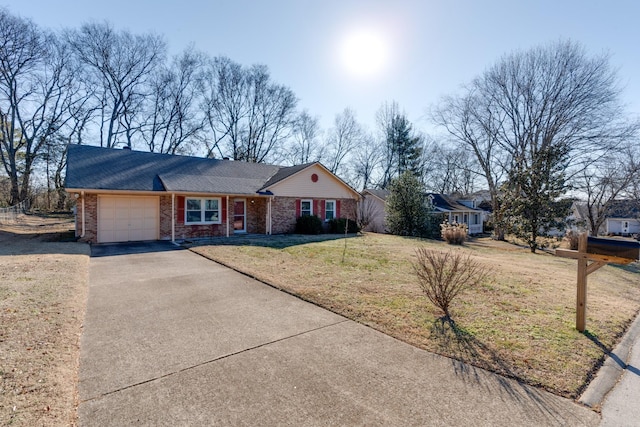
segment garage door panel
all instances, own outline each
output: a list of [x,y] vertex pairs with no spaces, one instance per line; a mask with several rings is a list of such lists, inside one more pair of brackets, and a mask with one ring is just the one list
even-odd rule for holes
[[119,242],[145,240],[154,240],[158,239],[159,199],[154,197],[100,196],[98,202],[98,242],[104,243],[109,242]]

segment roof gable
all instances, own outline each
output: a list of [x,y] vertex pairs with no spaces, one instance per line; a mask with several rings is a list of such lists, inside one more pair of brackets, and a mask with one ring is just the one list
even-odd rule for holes
[[296,197],[331,198],[360,198],[360,194],[355,190],[330,171],[319,162],[314,163],[283,168],[273,177],[269,180],[262,189],[264,191],[270,191],[281,196]]

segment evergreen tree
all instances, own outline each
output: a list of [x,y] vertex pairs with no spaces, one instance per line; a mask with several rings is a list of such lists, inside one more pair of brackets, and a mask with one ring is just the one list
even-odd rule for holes
[[413,133],[411,124],[403,114],[395,114],[388,123],[386,127],[386,151],[387,155],[386,164],[382,185],[383,188],[387,187],[393,178],[398,176],[408,171],[418,177],[422,176],[422,137]]
[[504,186],[504,194],[502,212],[505,223],[509,224],[509,228],[516,236],[525,240],[534,254],[539,245],[538,237],[545,234],[550,229],[559,225],[558,220],[567,216],[571,204],[564,203],[560,198],[567,190],[565,171],[567,167],[567,149],[560,147],[548,147],[545,149],[523,155],[515,160]]
[[429,228],[431,208],[426,196],[424,186],[418,178],[410,171],[406,171],[398,177],[392,180],[389,186],[390,193],[387,198],[386,209],[386,215],[387,226],[392,234],[407,236],[424,236],[428,234]]

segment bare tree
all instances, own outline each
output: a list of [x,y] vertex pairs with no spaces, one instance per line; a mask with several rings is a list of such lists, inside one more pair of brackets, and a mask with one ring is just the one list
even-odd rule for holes
[[272,82],[266,66],[255,65],[247,69],[225,57],[217,57],[210,62],[201,79],[204,94],[203,109],[205,113],[207,128],[211,133],[211,138],[206,141],[208,156],[213,156],[215,151],[222,157],[229,156],[237,160],[256,162],[279,160],[284,156],[281,145],[289,137],[295,122],[295,108],[298,100],[289,88]]
[[285,86],[271,82],[270,76],[267,67],[263,65],[254,65],[247,72],[248,85],[247,100],[248,113],[247,122],[242,133],[241,146],[234,153],[234,159],[261,163],[267,161],[279,161],[283,156],[281,143],[289,137],[295,121],[295,110],[297,103],[297,99],[292,91]]
[[633,183],[640,174],[640,159],[631,146],[624,150],[612,152],[598,160],[588,168],[583,170],[581,174],[576,180],[577,187],[586,195],[585,208],[590,234],[596,236],[604,223],[608,212],[618,198],[628,196],[633,190]]
[[4,10],[0,10],[0,158],[10,181],[11,187],[9,205],[28,199],[32,174],[38,158],[47,147],[47,143],[66,122],[70,118],[64,113],[77,101],[71,89],[74,77],[70,65],[71,60],[67,46],[59,41],[54,35],[41,30],[29,20],[13,16]]
[[319,125],[318,118],[312,116],[305,110],[298,115],[293,126],[291,142],[289,148],[288,161],[293,164],[304,164],[316,161],[321,161],[322,157],[321,147],[318,140],[321,132]]
[[155,69],[164,58],[166,50],[165,43],[161,37],[149,34],[143,35],[134,35],[127,31],[117,31],[109,24],[92,23],[83,25],[79,31],[71,31],[67,33],[67,40],[74,50],[79,60],[88,70],[87,82],[96,89],[96,102],[100,108],[100,145],[106,147],[112,147],[123,141],[131,148],[134,135],[140,131],[139,125],[143,99],[149,94],[149,81]]
[[494,225],[494,239],[504,240],[504,228],[500,206],[499,188],[506,169],[505,163],[506,153],[500,150],[498,139],[502,117],[494,111],[493,100],[480,97],[476,94],[477,90],[469,87],[464,95],[457,97],[447,97],[442,100],[440,105],[433,113],[433,118],[436,123],[444,127],[452,139],[458,143],[459,149],[471,152],[475,157],[482,174],[485,179],[490,194]]
[[494,215],[503,211],[498,197],[499,177],[504,176],[509,196],[510,226],[516,221],[523,226],[519,228],[526,234],[533,252],[536,248],[537,234],[549,224],[558,213],[544,207],[559,197],[568,189],[570,181],[596,159],[635,135],[639,124],[625,121],[619,97],[616,72],[610,68],[607,54],[589,58],[581,46],[572,42],[559,42],[506,56],[469,85],[461,97],[445,99],[435,114],[436,120],[457,140],[474,151],[488,184],[494,207]]
[[204,126],[204,121],[200,114],[198,108],[199,92],[197,84],[199,75],[204,62],[204,56],[190,47],[180,55],[174,57],[169,67],[162,66],[157,69],[150,80],[151,91],[146,103],[146,116],[142,125],[141,136],[150,150],[148,151],[174,154],[180,151],[185,151],[185,143],[196,140]]
[[355,114],[350,108],[345,108],[342,112],[336,115],[334,122],[334,127],[329,131],[328,144],[328,164],[327,166],[332,173],[337,173],[344,164],[345,159],[350,155],[353,149],[360,146],[363,135],[362,128],[356,119]]
[[216,152],[221,157],[225,156],[226,149],[222,143],[230,147],[231,152],[235,153],[240,145],[241,131],[241,123],[246,115],[245,87],[247,83],[242,66],[226,57],[216,57],[209,62],[201,78],[202,89],[204,96],[203,103],[201,107],[204,111],[209,137],[205,139],[207,153],[207,157],[214,157]]
[[375,186],[380,179],[380,170],[383,163],[383,149],[372,135],[364,134],[362,138],[361,143],[354,151],[350,159],[350,168],[353,173],[354,187],[364,189]]
[[437,193],[448,194],[457,193],[455,194],[467,195],[476,190],[476,180],[479,176],[479,172],[476,164],[475,157],[467,150],[456,147],[450,147],[434,142],[426,148],[426,156],[428,159],[425,166],[424,179],[427,189]]

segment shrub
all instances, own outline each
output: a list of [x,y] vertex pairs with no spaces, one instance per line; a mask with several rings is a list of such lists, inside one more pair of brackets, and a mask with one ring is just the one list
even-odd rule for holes
[[345,218],[336,218],[329,220],[329,233],[339,234],[340,233],[345,233],[345,229],[348,225],[347,233],[357,233],[361,230],[357,223],[353,220],[348,220]]
[[297,218],[296,225],[295,229],[296,233],[303,234],[321,234],[323,230],[322,222],[318,216],[314,215],[306,215]]
[[419,247],[416,251],[417,261],[413,266],[417,276],[420,287],[427,298],[444,313],[444,318],[450,319],[450,305],[457,295],[466,289],[476,285],[485,279],[487,275],[486,269],[481,265],[471,259],[469,255],[465,256],[460,253],[455,253],[451,251],[443,252]]
[[566,240],[567,241],[569,245],[569,249],[574,250],[578,250],[579,232],[578,232],[574,230],[567,230],[565,234],[564,240]]
[[450,244],[461,245],[466,241],[468,234],[468,229],[466,224],[449,223],[446,221],[440,225],[441,229],[441,236],[446,242]]

